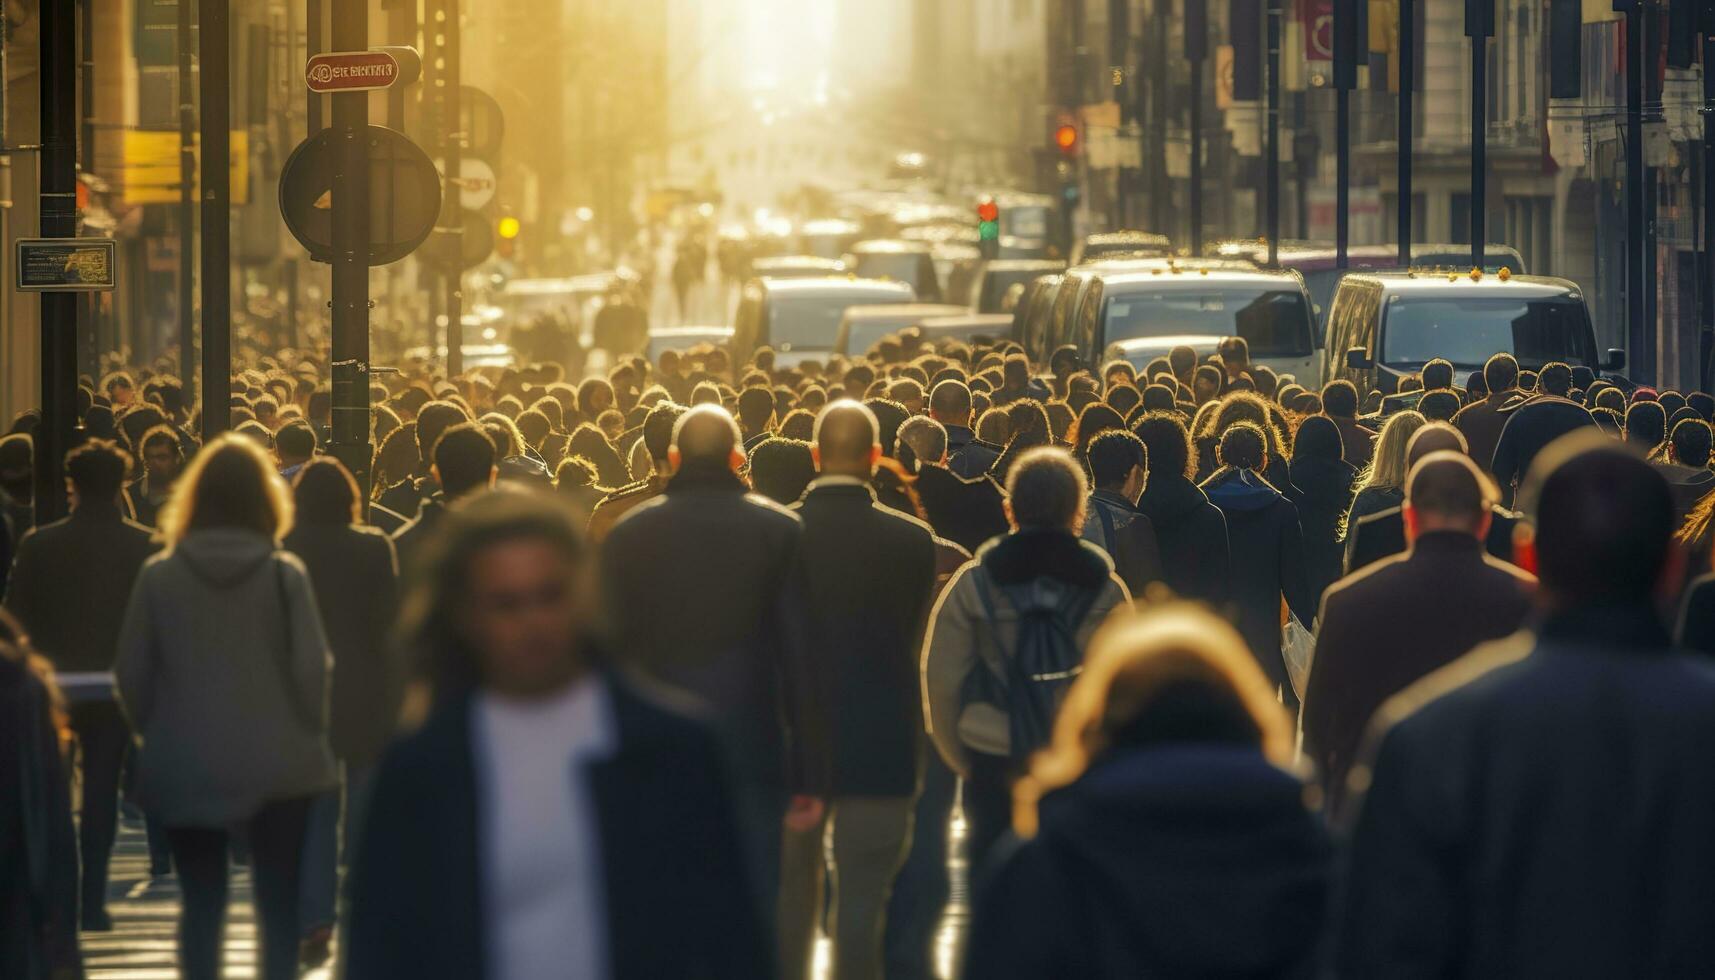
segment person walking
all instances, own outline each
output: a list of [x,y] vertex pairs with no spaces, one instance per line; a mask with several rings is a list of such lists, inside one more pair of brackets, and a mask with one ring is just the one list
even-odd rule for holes
[[700,703],[721,739],[734,779],[740,826],[762,920],[772,925],[779,896],[782,827],[803,831],[821,822],[827,783],[826,712],[818,703],[822,686],[805,635],[805,606],[799,591],[801,521],[787,509],[748,492],[739,476],[741,438],[733,418],[719,405],[699,405],[678,419],[668,457],[675,473],[661,496],[631,510],[610,532],[601,553],[601,580],[613,647],[630,667]]
[[1512,354],[1502,352],[1491,356],[1484,366],[1482,376],[1487,392],[1485,397],[1462,408],[1453,418],[1453,424],[1465,438],[1472,460],[1485,471],[1491,471],[1496,449],[1509,416],[1504,410],[1521,396],[1517,389],[1519,366]]
[[1569,399],[1572,384],[1571,370],[1566,364],[1555,362],[1543,366],[1537,378],[1536,392],[1528,398],[1514,398],[1504,408],[1505,421],[1489,469],[1499,485],[1503,504],[1509,505],[1537,455],[1557,439],[1576,430],[1596,425],[1588,408]]
[[342,786],[317,798],[311,808],[304,852],[300,908],[300,962],[311,969],[326,962],[331,952],[340,868],[345,867],[378,758],[392,734],[402,694],[403,672],[388,646],[387,632],[398,608],[397,567],[393,545],[384,534],[361,523],[361,498],[354,479],[339,461],[324,456],[305,463],[293,483],[295,522],[283,544],[306,568],[334,661],[330,705],[330,744],[341,771]]
[[1120,428],[1102,432],[1089,441],[1084,458],[1094,486],[1087,502],[1082,537],[1105,550],[1114,562],[1116,573],[1133,596],[1143,597],[1151,586],[1164,580],[1160,550],[1153,523],[1137,509],[1137,501],[1150,477],[1147,449],[1137,436]]
[[1298,699],[1282,655],[1282,599],[1302,624],[1313,623],[1316,612],[1306,570],[1301,533],[1296,507],[1261,475],[1268,465],[1267,442],[1263,430],[1251,422],[1238,422],[1222,433],[1216,455],[1220,468],[1201,486],[1211,503],[1221,510],[1228,528],[1231,553],[1231,621],[1245,639],[1246,644],[1288,707],[1297,707]]
[[1535,577],[1483,552],[1497,493],[1488,479],[1465,454],[1445,449],[1425,455],[1411,469],[1403,513],[1409,550],[1338,583],[1324,598],[1302,717],[1305,752],[1317,766],[1330,812],[1338,813],[1346,796],[1346,779],[1371,716],[1388,698],[1484,642],[1504,637],[1520,628],[1528,613]]
[[1321,391],[1322,413],[1337,427],[1342,443],[1342,457],[1348,464],[1361,471],[1368,466],[1374,451],[1377,434],[1357,421],[1359,394],[1352,382],[1340,378],[1326,384]]
[[1149,518],[1156,532],[1166,586],[1177,596],[1218,609],[1228,600],[1231,574],[1228,530],[1225,517],[1193,480],[1197,459],[1188,429],[1176,412],[1148,412],[1135,423],[1133,431],[1145,445],[1151,475],[1138,501],[1139,512]]
[[404,607],[402,643],[425,668],[427,715],[416,730],[390,747],[377,770],[351,873],[349,922],[344,940],[345,975],[353,980],[508,980],[682,977],[743,978],[772,976],[771,960],[756,916],[720,749],[705,727],[668,709],[663,695],[635,686],[596,636],[588,555],[571,516],[556,497],[529,492],[487,494],[450,514]]
[[1093,638],[1084,671],[1068,693],[1051,741],[1017,789],[1020,840],[975,895],[966,977],[979,978],[1291,977],[1313,977],[1331,897],[1333,849],[1321,817],[1307,806],[1304,782],[1291,772],[1292,723],[1234,629],[1206,611],[1182,604],[1116,617]]
[[184,899],[179,931],[180,967],[185,980],[216,978],[221,972],[230,828],[243,825],[250,845],[259,921],[258,976],[270,980],[297,976],[300,863],[309,808],[313,798],[338,784],[326,732],[331,656],[308,577],[300,560],[277,547],[293,520],[292,500],[264,450],[236,433],[207,444],[180,479],[161,519],[166,551],[145,563],[131,594],[118,641],[115,675],[123,708],[140,740],[139,783],[144,805],[165,825]]
[[1559,441],[1537,455],[1522,498],[1534,532],[1538,585],[1534,630],[1482,647],[1408,689],[1381,708],[1362,761],[1368,787],[1356,811],[1338,926],[1337,968],[1342,976],[1559,978],[1573,976],[1695,976],[1714,962],[1715,840],[1705,829],[1715,823],[1715,666],[1673,650],[1658,598],[1678,592],[1683,565],[1672,545],[1673,498],[1662,475],[1627,448],[1594,431]]
[[0,976],[22,980],[50,980],[84,976],[78,938],[78,869],[77,836],[73,826],[70,780],[61,747],[66,718],[49,662],[32,649],[25,630],[11,614],[0,610],[0,786],[7,789],[0,793]]
[[1283,490],[1298,512],[1310,593],[1316,602],[1342,574],[1343,550],[1339,536],[1340,521],[1352,496],[1352,486],[1358,477],[1356,469],[1342,458],[1343,449],[1339,428],[1327,417],[1311,416],[1302,422],[1296,434],[1293,457],[1289,469],[1291,483]]
[[107,931],[113,927],[107,908],[108,866],[118,826],[121,769],[132,737],[114,694],[112,667],[126,605],[141,567],[157,548],[148,529],[122,516],[122,500],[132,457],[110,441],[92,440],[66,454],[65,469],[70,487],[70,516],[28,531],[21,540],[5,596],[5,607],[20,620],[35,647],[53,665],[76,740],[81,781],[78,847],[80,862],[80,924],[85,931]]
[[662,401],[650,409],[643,422],[641,439],[651,462],[651,472],[644,479],[613,491],[599,502],[590,515],[588,533],[593,543],[600,544],[617,521],[632,509],[664,492],[671,478],[671,468],[668,457],[674,426],[687,409],[671,401]]
[[449,505],[463,498],[492,488],[498,477],[498,453],[494,442],[479,422],[463,422],[448,428],[435,443],[432,452],[431,478],[438,489],[432,496],[422,501],[416,517],[395,532],[392,539],[400,569],[409,574],[420,553],[426,549]]
[[1342,520],[1341,533],[1349,554],[1352,538],[1351,531],[1363,518],[1399,505],[1403,499],[1410,439],[1428,422],[1421,414],[1410,410],[1397,413],[1386,420],[1377,439],[1375,451],[1367,465],[1361,469],[1356,483],[1351,504]]
[[939,382],[931,390],[929,400],[929,417],[942,425],[946,433],[946,466],[954,474],[966,480],[978,478],[988,473],[1002,453],[1002,448],[982,441],[976,435],[972,427],[973,398],[969,387],[962,381],[950,378]]
[[[1348,531],[1346,575],[1351,575],[1371,565],[1407,550],[1408,544],[1402,505],[1377,512],[1364,518]],[[1430,453],[1447,451],[1468,456],[1467,445],[1460,431],[1446,423],[1428,423],[1411,437],[1407,451],[1407,472]],[[1518,522],[1517,515],[1491,501],[1491,518],[1485,540],[1487,553],[1500,560],[1514,563],[1514,532]]]
[[1064,449],[1043,447],[1021,454],[1008,473],[1008,515],[1013,531],[985,546],[949,584],[935,606],[921,661],[929,730],[936,747],[949,766],[965,778],[968,866],[979,870],[1010,823],[1012,785],[1032,753],[1046,744],[1053,715],[1071,679],[1077,675],[1089,637],[1112,609],[1131,600],[1105,552],[1080,538],[1088,492],[1083,472]]
[[831,860],[832,976],[846,980],[878,980],[882,975],[881,940],[891,885],[909,847],[923,728],[917,662],[936,581],[936,548],[928,526],[879,504],[869,484],[881,455],[878,426],[870,410],[853,400],[830,403],[818,416],[812,449],[819,475],[794,509],[803,524],[798,574],[809,640],[824,689],[818,701],[827,708],[831,765],[828,803],[823,820],[812,828],[787,834],[779,914],[783,977],[809,977],[815,936],[822,912],[825,826]]

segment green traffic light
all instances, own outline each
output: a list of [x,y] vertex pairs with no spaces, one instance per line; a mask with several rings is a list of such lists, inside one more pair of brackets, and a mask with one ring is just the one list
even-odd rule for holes
[[998,240],[1000,231],[998,221],[982,221],[979,225],[979,239],[983,241],[993,241]]

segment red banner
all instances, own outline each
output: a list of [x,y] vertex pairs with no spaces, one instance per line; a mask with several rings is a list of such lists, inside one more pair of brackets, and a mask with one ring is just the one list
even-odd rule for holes
[[1327,62],[1332,61],[1334,39],[1333,34],[1333,0],[1298,0],[1298,9],[1304,35],[1305,59],[1311,62]]

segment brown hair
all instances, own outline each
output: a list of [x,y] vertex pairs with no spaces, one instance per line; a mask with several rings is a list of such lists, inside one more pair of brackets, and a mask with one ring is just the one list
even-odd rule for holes
[[290,530],[293,517],[293,502],[283,479],[278,475],[264,449],[244,436],[228,433],[215,438],[199,452],[176,483],[160,518],[160,535],[170,548],[192,531],[206,528],[233,527],[253,530],[277,542]]

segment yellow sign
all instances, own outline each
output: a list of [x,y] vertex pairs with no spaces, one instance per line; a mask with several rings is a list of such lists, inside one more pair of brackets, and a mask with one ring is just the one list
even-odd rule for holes
[[[178,131],[126,130],[123,135],[123,163],[119,176],[123,202],[129,205],[178,203],[180,199],[180,139]],[[249,198],[248,131],[234,129],[231,133],[230,198],[232,204],[246,204]],[[200,147],[193,144],[193,152],[197,152],[200,167]],[[193,197],[198,189],[193,185]]]

